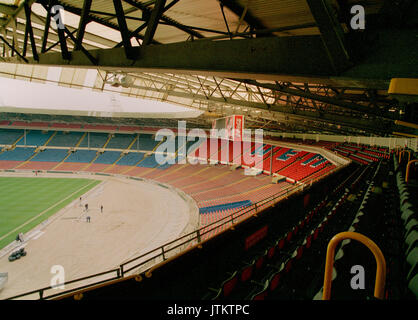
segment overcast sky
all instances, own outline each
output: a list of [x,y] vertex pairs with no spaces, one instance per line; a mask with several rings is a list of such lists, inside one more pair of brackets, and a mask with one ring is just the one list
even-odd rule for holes
[[189,114],[189,118],[197,116],[202,112],[167,103],[123,96],[117,93],[101,92],[96,92],[89,90],[84,90],[73,88],[62,87],[55,84],[45,84],[5,78],[0,78],[0,107],[10,107],[40,109],[48,109],[97,112],[125,112],[141,114],[169,113],[174,113]]

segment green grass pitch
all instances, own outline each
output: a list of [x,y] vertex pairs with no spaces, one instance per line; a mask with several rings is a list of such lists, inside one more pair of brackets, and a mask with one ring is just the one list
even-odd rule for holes
[[76,199],[101,182],[99,180],[63,178],[40,178],[12,177],[0,177],[0,249],[12,242],[20,232],[25,233]]

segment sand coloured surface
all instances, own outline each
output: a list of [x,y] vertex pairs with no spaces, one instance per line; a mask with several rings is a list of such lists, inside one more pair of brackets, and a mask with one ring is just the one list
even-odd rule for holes
[[[38,236],[25,243],[26,256],[12,262],[8,261],[8,254],[0,258],[0,272],[8,272],[9,278],[7,285],[0,292],[1,299],[44,287],[48,287],[55,274],[51,273],[51,268],[56,264],[64,267],[66,281],[117,268],[122,262],[151,250],[179,237],[187,231],[198,228],[198,220],[189,204],[175,192],[154,184],[117,177],[90,176],[104,181],[90,191],[87,197],[82,197],[81,205],[78,199],[55,215],[52,222],[39,232]],[[54,175],[61,177],[89,177],[82,175]],[[83,210],[85,203],[88,203],[89,210],[86,214]],[[86,222],[87,215],[91,217],[91,223]],[[49,177],[54,174],[42,174]],[[103,205],[103,214],[99,209]],[[0,175],[12,176],[4,173]],[[65,289],[72,288],[68,285]],[[38,298],[35,294],[32,298]]]

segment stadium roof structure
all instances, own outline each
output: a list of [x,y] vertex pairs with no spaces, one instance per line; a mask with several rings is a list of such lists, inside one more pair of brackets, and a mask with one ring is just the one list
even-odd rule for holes
[[[0,0],[0,62],[0,76],[40,82],[54,82],[66,87],[87,87],[100,91],[116,91],[125,96],[171,102],[202,112],[195,120],[206,126],[213,118],[234,114],[245,114],[247,126],[265,128],[272,131],[391,136],[395,134],[416,137],[418,133],[415,89],[406,92],[389,91],[391,84],[398,79],[418,79],[417,2],[409,0],[392,2],[381,0],[290,0],[282,1],[260,0],[9,0]],[[350,9],[355,5],[361,5],[365,12],[365,29],[353,30],[351,23],[354,15]],[[48,76],[58,69],[60,73],[54,80]]]

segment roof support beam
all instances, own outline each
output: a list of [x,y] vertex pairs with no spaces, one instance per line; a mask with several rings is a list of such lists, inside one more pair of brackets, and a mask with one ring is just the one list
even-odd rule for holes
[[297,109],[293,110],[288,106],[278,105],[272,105],[268,106],[264,103],[260,103],[240,100],[226,97],[221,97],[209,96],[205,94],[194,94],[181,92],[172,90],[160,89],[150,86],[131,85],[132,89],[133,88],[167,94],[173,97],[187,98],[204,102],[213,101],[211,102],[226,104],[234,106],[272,111],[286,116],[287,118],[297,120],[306,120],[330,123],[371,132],[376,133],[390,133],[394,124],[394,121],[374,121],[367,119],[357,119],[331,114],[319,114],[318,112],[301,110]]
[[[114,23],[109,22],[104,19],[99,18],[92,15],[88,15],[90,20],[108,27],[114,30],[120,31],[118,25]],[[110,47],[114,46],[115,44],[112,40],[106,39],[94,34],[88,33],[86,33],[86,37],[88,35],[89,39]],[[81,16],[82,9],[80,8],[74,7],[67,4],[63,4],[64,10],[77,15]],[[37,0],[37,2],[42,4],[45,5],[47,4],[49,0]],[[73,31],[72,27],[68,26],[69,31]],[[142,38],[142,35],[138,35],[139,38]],[[75,27],[74,30],[76,30]]]
[[[91,55],[89,51],[85,49],[82,45],[80,45],[80,49],[94,65],[97,65],[97,59],[96,59]],[[69,38],[73,41],[75,45],[77,44],[77,40],[67,28],[65,26],[65,32]]]
[[18,8],[18,7],[14,5],[0,4],[0,13],[7,14],[5,15],[10,15],[14,14],[14,13]]
[[[71,54],[68,49],[67,42],[67,38],[65,35],[65,31],[59,28],[57,30],[59,41],[61,49],[61,54],[63,59],[67,61],[70,60],[71,60]],[[50,46],[50,48],[48,50],[52,48]]]
[[37,61],[39,60],[39,57],[37,52],[35,40],[31,22],[31,8],[27,2],[25,0],[24,5],[24,7],[26,19],[27,32],[31,43],[32,53],[34,60]]
[[48,39],[49,33],[50,24],[51,18],[51,12],[52,2],[50,2],[50,4],[48,7],[44,6],[44,7],[47,11],[46,21],[45,22],[44,31],[42,39],[42,44],[41,53],[45,53],[46,51],[46,47]]
[[[274,81],[322,84],[334,87],[355,88],[387,90],[391,78],[413,78],[416,72],[418,43],[414,41],[416,36],[414,30],[409,31],[405,30],[401,35],[395,31],[385,30],[378,34],[378,41],[370,45],[370,56],[343,73],[335,73],[332,65],[327,57],[326,50],[320,36],[269,37],[245,39],[236,39],[225,41],[189,41],[149,46],[133,47],[136,59],[132,60],[126,58],[123,48],[102,49],[90,50],[90,54],[96,58],[99,66],[110,71],[114,70],[120,72],[143,72],[185,74],[238,79],[253,79],[259,82]],[[65,65],[77,67],[90,67],[94,66],[91,62],[83,53],[75,51],[70,62],[64,61],[60,55],[55,53],[46,53],[40,55],[39,63],[28,57],[29,63],[47,65]],[[17,63],[21,62],[17,56],[5,58],[5,62]],[[403,58],[394,60],[395,55]],[[391,41],[396,45],[388,46]]]
[[[135,30],[131,32],[130,31],[129,37],[130,39],[133,37],[138,37],[140,32],[144,29],[147,28],[149,21],[147,20]],[[162,8],[162,13],[163,13],[173,6],[173,5],[179,1],[180,0],[177,0],[173,1],[163,9]],[[122,41],[115,46],[115,48],[121,47],[123,45],[123,41]],[[151,39],[151,42],[153,42],[153,39]],[[145,39],[145,38],[146,37],[142,38]],[[168,23],[163,23],[166,24]],[[148,44],[150,44],[149,42]],[[161,19],[161,16],[160,17]],[[155,31],[154,32],[155,34]]]
[[[162,14],[161,19],[161,20],[172,26],[189,34],[194,37],[199,38],[203,38],[203,35],[202,35],[198,32],[194,30],[190,29],[186,26]],[[151,9],[150,9],[145,5],[139,2],[138,2],[131,0],[124,0],[124,1],[132,6],[137,8],[148,15],[151,15]],[[168,8],[171,8],[174,4],[178,2],[179,1],[174,1],[168,5]]]
[[[263,30],[268,28],[259,20],[248,12],[248,8],[244,8],[239,5],[235,0],[219,0],[221,4],[228,8],[230,10],[237,15],[240,19],[241,20],[242,19],[253,28],[255,29],[255,34],[257,34],[256,30],[258,29]],[[266,34],[263,35],[266,36]]]
[[[345,109],[354,111],[366,114],[371,114],[380,117],[384,117],[381,113],[367,107],[343,100],[316,94],[309,92],[309,90],[305,90],[305,91],[288,88],[283,87],[279,85],[269,84],[265,84],[250,80],[246,81],[246,83],[271,90],[280,92],[294,96],[297,96],[309,99],[313,101],[317,101],[340,107]],[[388,119],[391,115],[387,115]]]
[[[67,61],[71,60],[72,56],[68,49],[67,42],[67,38],[65,35],[65,30],[61,28],[57,27],[57,32],[61,49],[61,55],[63,60]],[[47,12],[51,12],[52,7],[56,4],[56,0],[50,0],[49,2],[49,6],[43,3],[42,4],[44,8]],[[44,51],[48,51],[54,47],[56,45],[53,45]],[[47,21],[44,23],[48,23]]]
[[117,18],[119,27],[126,56],[129,59],[134,59],[131,42],[130,41],[129,32],[126,21],[125,16],[125,15],[121,1],[122,0],[113,0],[114,7],[117,15]]
[[150,44],[154,36],[160,19],[162,15],[166,0],[157,0],[151,14],[146,31],[143,42],[142,44],[146,46]]
[[350,65],[349,56],[344,39],[344,33],[339,23],[334,17],[332,10],[327,4],[327,0],[306,0],[308,4],[320,31],[323,42],[327,51],[327,54],[333,66],[334,70],[338,73],[347,69]]
[[[251,78],[249,73],[316,75],[328,76],[335,75],[329,62],[324,56],[324,49],[321,39],[315,35],[299,37],[244,39],[225,41],[206,42],[206,41],[185,42],[152,46],[136,47],[132,48],[137,58],[133,61],[126,58],[121,52],[123,48],[103,49],[91,50],[90,53],[98,59],[99,66],[128,71],[144,71],[148,69],[152,71],[158,70],[165,73],[172,71],[199,74],[206,72],[211,73],[222,73],[232,75],[242,73],[241,78]],[[54,53],[42,54],[39,64],[59,65],[68,64]],[[69,65],[81,67],[88,67],[92,64],[84,55],[78,52],[73,52],[73,58]]]
[[89,14],[92,2],[92,0],[84,0],[83,7],[81,13],[78,29],[76,39],[76,43],[75,50],[81,50],[83,40],[86,26],[89,21]]
[[14,47],[15,46],[10,45],[10,44],[4,37],[0,35],[0,41],[1,39],[6,46],[7,46],[14,52],[23,60],[26,62],[28,62],[28,60],[17,51]]

